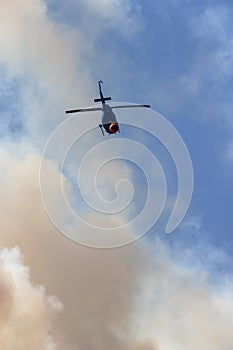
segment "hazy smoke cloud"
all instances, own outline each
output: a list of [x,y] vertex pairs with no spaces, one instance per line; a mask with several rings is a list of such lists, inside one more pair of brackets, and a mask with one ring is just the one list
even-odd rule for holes
[[[176,258],[172,257],[168,248],[158,242],[153,244],[154,252],[140,242],[124,248],[106,251],[85,248],[75,244],[66,239],[51,225],[42,207],[37,179],[39,158],[35,156],[18,161],[9,162],[7,179],[1,192],[1,241],[8,245],[19,244],[26,257],[26,263],[30,265],[33,277],[37,283],[44,283],[49,293],[54,294],[63,302],[64,308],[53,328],[53,334],[61,349],[89,348],[94,349],[110,348],[115,349],[148,349],[174,350],[183,346],[189,350],[193,350],[197,347],[205,348],[230,350],[232,345],[233,301],[230,292],[230,285],[224,284],[215,291],[208,281],[208,276],[198,264],[185,267],[182,257],[179,252]],[[10,301],[9,296],[1,307],[3,316],[8,312]],[[24,197],[24,205],[21,204]],[[48,178],[52,175],[48,173]]]
[[47,296],[43,287],[35,287],[31,282],[28,268],[23,265],[22,257],[18,247],[10,250],[4,248],[0,252],[0,348],[6,350],[11,350],[15,349],[20,350],[28,349],[39,350],[57,350],[56,343],[50,334],[51,328],[51,322],[53,314],[61,309],[61,304],[58,299],[52,296]]
[[[184,349],[193,350],[197,349],[230,350],[233,342],[232,328],[233,324],[233,314],[232,277],[226,276],[220,280],[216,276],[212,282],[210,282],[210,273],[207,272],[207,260],[205,265],[198,263],[198,251],[193,250],[193,252],[186,255],[187,251],[175,251],[171,252],[165,245],[158,241],[153,248],[157,249],[151,258],[151,275],[147,274],[143,284],[142,281],[142,296],[140,306],[136,309],[135,318],[138,318],[143,313],[147,315],[145,322],[141,329],[142,334],[155,334],[159,349]],[[211,257],[210,246],[202,247],[206,257]]]
[[[138,288],[141,274],[145,267],[141,262],[147,259],[144,249],[135,247],[124,249],[106,251],[84,248],[65,239],[51,224],[41,203],[38,182],[39,158],[35,156],[11,163],[9,155],[9,163],[5,160],[5,170],[8,174],[1,192],[0,212],[1,230],[1,241],[8,245],[19,244],[32,271],[33,277],[40,283],[44,283],[49,292],[57,295],[64,305],[64,310],[54,329],[55,335],[62,347],[74,349],[78,347],[101,349],[106,346],[116,349],[147,348],[149,344],[145,344],[143,339],[137,340],[137,336],[128,337],[128,332],[132,326],[130,316],[135,306],[134,295]],[[52,176],[48,169],[48,180]],[[156,345],[151,344],[151,348],[156,349]],[[57,197],[53,198],[57,203]],[[24,205],[21,204],[24,197]]]

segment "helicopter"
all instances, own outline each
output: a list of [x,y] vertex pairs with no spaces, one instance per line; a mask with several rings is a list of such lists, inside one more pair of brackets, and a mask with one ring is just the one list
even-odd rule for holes
[[111,106],[105,102],[113,99],[110,97],[104,97],[102,91],[101,85],[103,84],[103,80],[99,80],[98,82],[99,92],[100,98],[98,98],[94,99],[94,102],[100,102],[102,103],[102,107],[91,107],[76,109],[66,110],[65,113],[89,112],[94,111],[102,111],[102,115],[101,124],[98,125],[100,128],[103,135],[105,135],[105,131],[109,134],[115,134],[119,132],[120,132],[120,130],[118,122],[115,114],[112,109],[129,108],[150,108],[150,105],[144,104],[119,105],[115,106]]

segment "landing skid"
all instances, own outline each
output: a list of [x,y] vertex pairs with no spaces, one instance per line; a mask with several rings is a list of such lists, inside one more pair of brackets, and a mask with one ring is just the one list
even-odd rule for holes
[[103,135],[105,135],[103,125],[101,124],[99,124],[99,126]]

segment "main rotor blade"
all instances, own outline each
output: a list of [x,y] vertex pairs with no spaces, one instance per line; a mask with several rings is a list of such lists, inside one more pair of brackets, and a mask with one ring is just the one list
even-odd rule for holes
[[[65,113],[74,113],[81,112],[98,111],[103,110],[103,108],[101,107],[92,107],[90,108],[82,108],[78,109],[66,110]],[[133,105],[125,105],[111,106],[111,109],[130,108],[150,108],[150,105],[142,104],[144,105],[131,104]]]
[[78,109],[66,110],[65,113],[71,113],[84,112],[95,111],[99,111],[103,109],[100,107],[94,107],[92,108],[82,108]]
[[131,104],[133,105],[123,105],[115,106],[111,106],[112,109],[125,108],[150,108],[150,105],[142,104],[144,105]]

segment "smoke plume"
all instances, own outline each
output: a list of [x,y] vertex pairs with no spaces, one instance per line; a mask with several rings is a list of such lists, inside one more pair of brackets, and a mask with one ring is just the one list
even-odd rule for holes
[[57,350],[56,343],[50,334],[53,315],[61,309],[61,304],[56,297],[46,295],[44,287],[38,286],[34,286],[31,281],[28,268],[24,266],[20,250],[16,248],[10,250],[5,248],[0,251],[0,341],[0,348],[6,350],[11,350],[16,349],[21,350],[25,349],[46,350]]

